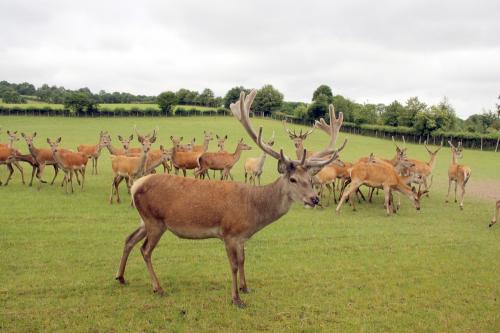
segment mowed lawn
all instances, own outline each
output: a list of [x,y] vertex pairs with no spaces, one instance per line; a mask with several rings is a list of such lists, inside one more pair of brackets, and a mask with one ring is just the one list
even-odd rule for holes
[[[127,285],[121,286],[114,280],[125,238],[138,224],[138,214],[129,206],[125,186],[121,191],[125,204],[108,204],[112,177],[109,153],[103,150],[99,163],[99,176],[92,176],[89,162],[85,190],[76,189],[74,195],[65,195],[58,177],[57,186],[43,185],[41,190],[21,185],[18,172],[8,187],[0,187],[0,332],[70,331],[75,332],[246,331],[269,330],[275,331],[400,332],[498,332],[500,328],[500,225],[487,228],[493,212],[493,201],[467,194],[464,212],[455,203],[444,204],[448,165],[451,159],[450,149],[446,146],[439,154],[430,198],[423,198],[422,211],[416,212],[406,198],[402,198],[402,208],[397,215],[387,217],[382,205],[383,195],[379,194],[373,204],[362,203],[354,213],[347,204],[339,214],[334,213],[334,206],[311,210],[296,204],[286,216],[258,233],[246,243],[246,273],[251,294],[241,295],[248,308],[240,309],[230,305],[230,271],[223,243],[216,239],[200,241],[182,240],[167,232],[153,254],[155,269],[166,292],[165,298],[153,294],[147,270],[137,247],[131,254],[126,273]],[[0,125],[5,129],[39,133],[34,141],[38,147],[47,147],[46,138],[62,137],[62,147],[75,149],[79,143],[97,143],[99,130],[108,130],[117,146],[117,135],[130,135],[134,124],[144,133],[159,125],[159,143],[170,146],[170,135],[201,139],[203,130],[229,136],[228,150],[233,150],[239,138],[250,141],[237,120],[228,117],[160,118],[99,118],[0,117]],[[499,185],[500,154],[465,150],[463,162],[472,167],[471,187],[481,184]],[[353,160],[372,152],[381,157],[393,157],[394,147],[391,141],[357,136],[348,136],[349,141],[341,158]],[[253,119],[254,126],[263,125],[265,137],[276,131],[276,147],[283,147],[291,157],[295,154],[290,141],[279,122]],[[307,148],[320,149],[327,139],[324,134],[315,131],[306,142]],[[251,143],[255,150],[245,153],[232,172],[238,182],[243,180],[243,159],[261,152]],[[268,157],[263,179],[266,184],[277,177],[276,162]],[[408,145],[410,157],[427,159],[427,153],[422,146]],[[21,138],[16,147],[27,153],[26,143]],[[0,166],[0,178],[5,181],[6,167]],[[52,178],[52,167],[47,167],[45,180]],[[212,141],[210,149],[215,151],[216,145]],[[183,189],[172,189],[181,195]],[[27,164],[25,174],[31,174]],[[4,132],[0,141],[7,140]]]

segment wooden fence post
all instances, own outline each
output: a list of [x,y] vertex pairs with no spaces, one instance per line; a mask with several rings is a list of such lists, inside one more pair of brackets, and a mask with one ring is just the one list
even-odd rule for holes
[[498,152],[499,142],[500,142],[500,138],[497,138],[496,149],[495,147],[495,152]]

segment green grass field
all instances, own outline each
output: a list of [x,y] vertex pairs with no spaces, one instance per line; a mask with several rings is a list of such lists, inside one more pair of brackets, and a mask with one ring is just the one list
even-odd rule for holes
[[[100,175],[92,177],[88,166],[86,188],[66,196],[60,186],[43,185],[41,190],[21,185],[18,172],[9,186],[0,188],[0,332],[70,331],[75,332],[246,331],[269,330],[275,331],[402,332],[500,332],[500,226],[488,227],[493,211],[493,201],[479,198],[472,189],[485,184],[498,188],[498,169],[500,154],[466,150],[463,162],[473,169],[463,213],[452,203],[443,203],[447,182],[446,171],[451,158],[450,149],[445,147],[439,154],[430,198],[423,199],[421,212],[415,211],[408,200],[402,198],[402,208],[397,215],[386,217],[380,194],[373,204],[362,203],[356,213],[347,204],[339,215],[334,213],[334,206],[312,210],[296,205],[280,220],[259,232],[247,244],[246,274],[251,294],[241,295],[248,307],[240,310],[230,304],[230,272],[223,244],[218,240],[193,241],[179,239],[167,232],[153,254],[155,269],[166,292],[165,298],[153,295],[146,267],[138,250],[132,251],[126,273],[129,284],[122,287],[114,280],[125,238],[138,225],[138,213],[127,204],[109,205],[111,174],[109,154],[103,150],[99,164]],[[229,135],[229,149],[233,150],[238,139],[248,139],[238,122],[231,117],[159,118],[98,118],[0,117],[0,125],[5,129],[38,133],[36,144],[47,148],[46,138],[62,136],[62,146],[75,149],[79,143],[97,143],[99,130],[108,130],[117,145],[116,134],[131,135],[134,123],[143,133],[159,126],[159,142],[170,147],[170,135],[201,138],[203,130]],[[381,156],[393,157],[394,147],[390,141],[358,136],[348,136],[349,141],[341,158],[352,161],[371,152]],[[279,122],[254,119],[254,126],[264,124],[264,136],[276,130],[276,147],[284,147],[290,156],[295,155],[291,143]],[[259,150],[246,151],[232,173],[239,182],[243,179],[242,165],[244,158],[259,155]],[[316,132],[306,142],[306,146],[317,150],[326,142],[326,135]],[[268,158],[263,177],[265,183],[277,178],[276,163]],[[409,156],[427,160],[423,146],[409,145]],[[6,168],[0,166],[0,177],[5,180]],[[23,151],[27,151],[25,141],[16,144]],[[45,178],[50,180],[52,169],[47,168]],[[120,193],[127,198],[125,187]]]

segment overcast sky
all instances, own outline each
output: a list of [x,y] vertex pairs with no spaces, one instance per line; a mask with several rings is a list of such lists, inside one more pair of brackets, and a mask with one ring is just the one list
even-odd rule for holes
[[389,103],[396,99],[404,102],[408,97],[417,96],[430,105],[447,96],[461,118],[494,107],[500,92],[500,1],[424,1],[311,1],[185,1],[46,1],[0,0],[0,80],[15,82],[28,81],[38,86],[44,83],[75,89],[86,86],[93,91],[123,91],[139,94],[155,95],[163,91],[184,88],[199,90],[208,87],[222,97],[232,86],[259,87],[269,83],[284,93],[286,101],[309,101],[315,88],[321,84],[328,84],[336,94],[341,94],[360,102]]

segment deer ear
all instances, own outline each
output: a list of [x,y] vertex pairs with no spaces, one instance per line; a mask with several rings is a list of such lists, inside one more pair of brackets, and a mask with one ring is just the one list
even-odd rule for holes
[[36,137],[37,133],[38,132],[34,132],[33,134],[33,138]]
[[227,140],[228,139],[228,135],[225,135],[224,139]]
[[22,131],[21,135],[24,139],[25,136],[24,131],[23,133]]
[[51,144],[50,143],[50,139],[48,138],[47,138],[47,143]]
[[154,143],[156,140],[156,136],[152,136],[154,137],[150,138],[150,143]]
[[170,138],[172,140],[175,138],[171,135]]
[[286,173],[288,168],[286,162],[285,162],[281,160],[279,160],[278,163],[277,169],[278,173],[283,174],[285,174]]
[[162,145],[160,145],[160,149],[163,153],[164,151],[164,146]]
[[133,139],[133,135],[132,133],[129,137],[129,140],[132,141]]
[[181,142],[183,140],[183,136],[181,136],[180,139]]
[[218,133],[217,135],[216,133],[216,138],[219,139]]
[[61,141],[61,137],[60,137],[55,141],[58,143],[62,142]]
[[121,135],[118,135],[118,137],[119,141],[123,141],[123,137],[122,139]]

